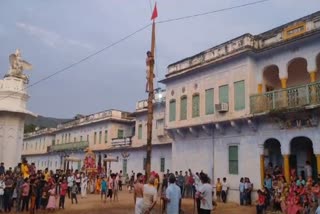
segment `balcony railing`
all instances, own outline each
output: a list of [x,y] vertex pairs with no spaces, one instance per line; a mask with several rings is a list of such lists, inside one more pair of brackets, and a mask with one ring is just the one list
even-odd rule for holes
[[320,82],[315,82],[317,83],[313,83],[305,85],[278,90],[273,91],[262,94],[258,94],[250,96],[250,109],[252,114],[264,113],[276,111],[295,109],[320,105]]
[[124,138],[113,138],[111,143],[113,147],[129,146],[132,144],[132,137],[126,137]]
[[89,145],[89,142],[87,141],[80,141],[76,142],[62,144],[58,144],[50,146],[48,149],[51,152],[68,151],[78,150],[82,150],[86,149]]

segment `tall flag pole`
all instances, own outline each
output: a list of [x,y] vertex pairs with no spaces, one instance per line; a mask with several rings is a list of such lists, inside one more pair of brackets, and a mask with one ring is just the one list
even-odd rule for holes
[[145,169],[147,180],[150,176],[151,172],[151,168],[152,146],[152,129],[153,113],[153,109],[154,89],[153,82],[155,75],[154,76],[155,50],[155,41],[156,37],[155,32],[155,20],[158,15],[156,2],[154,8],[151,18],[152,22],[152,29],[151,46],[151,50],[147,52],[147,57],[146,61],[147,69],[147,86],[146,88],[148,92],[148,112],[147,129],[147,133],[146,158],[146,162]]

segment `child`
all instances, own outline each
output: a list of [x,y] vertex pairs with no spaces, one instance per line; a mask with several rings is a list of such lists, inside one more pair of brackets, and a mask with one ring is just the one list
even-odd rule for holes
[[104,195],[104,203],[106,203],[107,191],[107,187],[108,185],[105,179],[103,177],[102,179],[100,187],[101,185],[101,201],[103,198]]
[[55,210],[56,206],[56,195],[55,186],[56,185],[52,184],[50,190],[48,191],[49,195],[49,198],[48,203],[46,208],[47,208],[49,212],[51,211],[53,212]]
[[72,205],[73,203],[74,198],[77,205],[78,202],[77,199],[78,187],[75,180],[74,182],[73,180],[73,185],[71,189],[71,201]]
[[65,197],[66,194],[68,189],[68,185],[66,180],[64,179],[62,183],[61,185],[60,183],[60,193],[59,206],[59,210],[60,208],[64,209]]

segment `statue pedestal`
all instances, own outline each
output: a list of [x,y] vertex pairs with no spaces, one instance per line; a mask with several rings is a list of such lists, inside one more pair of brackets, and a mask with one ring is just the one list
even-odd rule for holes
[[0,80],[0,162],[4,162],[6,169],[10,167],[15,167],[21,159],[22,146],[23,140],[24,128],[24,124],[25,116],[29,115],[34,116],[34,114],[26,109],[26,104],[29,98],[25,88],[26,87],[25,80],[23,79],[11,76],[7,76],[2,80]]

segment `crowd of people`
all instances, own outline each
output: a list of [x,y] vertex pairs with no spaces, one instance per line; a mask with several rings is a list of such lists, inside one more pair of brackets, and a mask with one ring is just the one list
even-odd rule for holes
[[258,191],[258,198],[256,207],[257,209],[257,214],[262,213],[268,210],[288,214],[306,214],[315,213],[320,214],[320,209],[318,205],[320,196],[320,188],[319,183],[315,181],[312,176],[312,168],[309,161],[307,161],[303,171],[301,171],[299,177],[295,169],[292,169],[290,173],[290,181],[286,180],[280,167],[278,166],[273,167],[272,163],[269,163],[266,172],[266,176],[264,182],[264,188]]
[[87,193],[96,194],[101,194],[101,200],[104,195],[104,202],[106,202],[106,197],[118,201],[118,189],[122,190],[122,172],[118,173],[110,173],[110,177],[104,176],[90,177],[85,173],[78,170],[69,170],[63,171],[58,169],[55,173],[47,168],[44,170],[37,170],[34,163],[29,164],[26,159],[13,168],[6,169],[4,163],[0,163],[0,212],[9,212],[13,211],[18,212],[28,211],[33,214],[37,210],[45,210],[52,211],[65,208],[65,198],[70,199],[72,204],[77,204],[79,195],[83,198],[87,198]]

